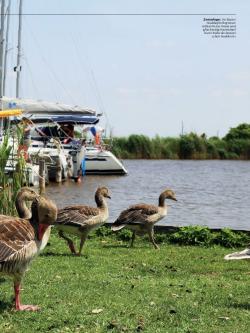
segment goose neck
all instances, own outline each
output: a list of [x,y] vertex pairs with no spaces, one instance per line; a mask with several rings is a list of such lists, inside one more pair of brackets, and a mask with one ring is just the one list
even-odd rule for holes
[[164,193],[162,193],[159,197],[159,207],[165,207],[165,201],[166,197]]
[[104,199],[103,195],[99,194],[96,194],[95,197],[96,204],[98,208],[103,209],[105,209],[107,206],[106,200]]
[[31,213],[29,209],[26,204],[25,199],[25,198],[21,196],[22,197],[17,198],[16,201],[16,209],[18,213],[18,215],[22,218],[28,219],[31,218]]

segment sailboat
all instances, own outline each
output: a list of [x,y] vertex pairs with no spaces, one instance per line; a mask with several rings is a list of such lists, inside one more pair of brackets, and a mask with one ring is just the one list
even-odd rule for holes
[[[15,107],[23,110],[23,115],[30,120],[34,124],[34,128],[31,134],[32,141],[28,151],[29,155],[34,158],[38,154],[44,154],[50,157],[53,165],[49,165],[49,176],[50,180],[54,180],[56,167],[59,158],[62,171],[62,178],[65,179],[66,175],[73,172],[73,179],[78,179],[81,173],[95,175],[126,175],[127,171],[122,162],[103,144],[102,140],[88,142],[82,135],[86,133],[86,129],[94,129],[101,117],[93,110],[81,107],[49,102],[24,99],[18,99],[3,97],[1,102],[5,108]],[[60,129],[64,126],[72,125],[78,130],[78,138],[70,137]],[[19,121],[17,117],[13,122]],[[69,160],[72,156],[72,161]]]
[[[83,140],[72,140],[70,145],[63,142],[57,132],[50,129],[53,127],[59,127],[66,124],[69,126],[84,125],[94,125],[100,120],[95,111],[85,108],[77,106],[71,106],[60,103],[55,103],[23,99],[20,98],[19,93],[21,67],[20,63],[21,51],[22,12],[22,0],[20,0],[19,5],[18,51],[17,54],[17,63],[15,70],[17,74],[16,87],[16,98],[9,98],[5,97],[1,94],[1,99],[2,109],[14,107],[20,108],[24,111],[23,115],[33,122],[38,131],[33,135],[31,145],[28,150],[28,154],[33,157],[38,154],[44,154],[50,158],[52,162],[49,165],[49,177],[52,181],[55,177],[55,171],[58,166],[62,169],[62,178],[66,178],[66,175],[73,172],[73,179],[78,179],[81,172],[88,174],[107,174],[126,175],[127,171],[121,161],[118,160],[110,150],[100,142],[98,145],[85,143],[84,145],[79,144]],[[44,128],[46,128],[46,140],[36,133],[42,133]],[[21,120],[21,117],[18,117],[13,120],[16,121]]]

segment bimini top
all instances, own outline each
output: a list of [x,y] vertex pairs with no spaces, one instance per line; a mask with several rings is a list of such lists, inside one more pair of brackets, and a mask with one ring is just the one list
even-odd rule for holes
[[48,102],[40,100],[23,99],[11,98],[3,96],[0,100],[2,104],[2,109],[12,109],[10,108],[18,109],[22,109],[25,115],[26,116],[30,115],[47,114],[62,114],[83,115],[88,115],[97,116],[96,111],[89,109],[76,105],[75,106],[58,103]]
[[11,98],[7,97],[3,97],[0,101],[2,104],[2,109],[22,109],[22,113],[23,114],[11,121],[16,122],[20,121],[22,117],[26,117],[32,120],[32,122],[37,123],[53,122],[62,123],[92,124],[97,124],[99,121],[99,113],[97,116],[96,111],[78,106],[74,106],[58,103],[47,102],[38,100],[22,99]]

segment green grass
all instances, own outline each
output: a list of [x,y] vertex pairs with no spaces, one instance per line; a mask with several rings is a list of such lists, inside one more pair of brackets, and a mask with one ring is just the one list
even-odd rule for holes
[[[123,242],[111,237],[89,239],[84,249],[84,257],[72,257],[63,240],[59,239],[54,233],[50,240],[50,244],[31,266],[24,279],[22,297],[23,303],[41,305],[41,311],[35,313],[31,312],[18,313],[12,310],[12,280],[5,278],[0,280],[0,332],[20,333],[25,332],[137,332],[210,333],[249,332],[250,300],[249,285],[250,269],[248,261],[224,261],[222,256],[234,250],[217,246],[213,248],[162,244],[160,250],[155,250],[151,244],[142,240],[136,240],[134,249],[127,248],[127,242]],[[97,309],[100,313],[92,313]]]

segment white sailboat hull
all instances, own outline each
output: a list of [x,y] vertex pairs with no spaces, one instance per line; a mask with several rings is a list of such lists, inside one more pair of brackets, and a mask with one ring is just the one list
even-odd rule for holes
[[123,165],[121,161],[118,160],[112,152],[106,150],[102,150],[98,148],[91,148],[87,147],[85,157],[85,172],[86,174],[105,175],[123,175],[127,174],[127,171]]

